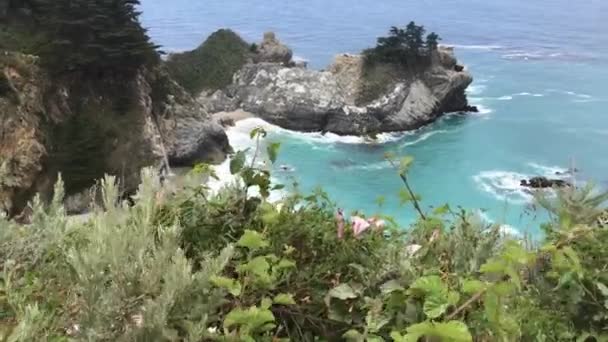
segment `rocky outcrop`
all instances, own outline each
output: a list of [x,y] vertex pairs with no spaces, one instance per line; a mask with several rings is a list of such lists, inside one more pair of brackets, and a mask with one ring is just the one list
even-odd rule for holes
[[528,180],[526,179],[521,180],[520,185],[524,187],[539,189],[557,187],[566,187],[572,185],[566,181],[562,179],[551,179],[544,177],[534,177]]
[[2,52],[0,56],[0,211],[5,211],[12,215],[17,215],[35,193],[40,193],[44,199],[49,197],[58,173],[62,173],[68,195],[78,195],[71,198],[70,207],[79,207],[77,198],[97,180],[105,173],[116,175],[126,193],[137,189],[141,167],[160,166],[167,158],[178,165],[189,165],[206,161],[221,161],[229,150],[228,141],[221,127],[211,119],[202,106],[159,70],[141,70],[132,80],[108,80],[95,85],[79,80],[51,79],[40,66],[36,57],[14,53]]
[[227,111],[240,108],[273,123],[288,129],[303,131],[328,131],[344,135],[361,135],[382,132],[412,130],[435,120],[446,112],[468,111],[475,108],[468,105],[465,91],[472,81],[472,77],[464,67],[459,67],[451,49],[441,47],[433,56],[431,64],[424,71],[400,78],[390,86],[386,92],[370,103],[357,106],[357,98],[363,78],[363,57],[356,55],[340,55],[326,71],[309,70],[301,67],[286,67],[284,61],[277,63],[262,62],[247,64],[235,76],[233,82],[225,91],[219,91],[210,96],[203,95],[200,99],[211,112]]
[[258,46],[257,52],[254,58],[256,62],[261,63],[277,63],[285,65],[289,65],[292,61],[293,53],[291,49],[279,41],[276,36],[273,32],[265,32],[262,43]]

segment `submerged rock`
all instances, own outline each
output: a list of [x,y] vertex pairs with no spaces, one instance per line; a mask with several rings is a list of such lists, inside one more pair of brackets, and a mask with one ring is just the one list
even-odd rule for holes
[[528,180],[525,179],[521,180],[520,185],[524,187],[539,189],[545,188],[560,187],[564,187],[571,186],[570,182],[560,179],[551,179],[544,177],[534,177]]

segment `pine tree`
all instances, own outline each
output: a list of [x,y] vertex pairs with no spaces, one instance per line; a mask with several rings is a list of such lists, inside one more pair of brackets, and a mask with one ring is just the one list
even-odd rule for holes
[[431,32],[428,36],[427,34],[426,43],[426,47],[429,52],[429,53],[438,49],[439,41],[442,39],[435,32]]

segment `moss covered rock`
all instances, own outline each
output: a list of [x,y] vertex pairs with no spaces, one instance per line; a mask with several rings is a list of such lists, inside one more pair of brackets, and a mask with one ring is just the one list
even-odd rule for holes
[[252,58],[253,53],[250,45],[234,32],[227,29],[222,29],[213,33],[204,43],[194,50],[170,55],[166,64],[169,72],[176,81],[192,94],[196,95],[204,90],[213,91],[223,88],[230,84],[233,76],[246,62]]

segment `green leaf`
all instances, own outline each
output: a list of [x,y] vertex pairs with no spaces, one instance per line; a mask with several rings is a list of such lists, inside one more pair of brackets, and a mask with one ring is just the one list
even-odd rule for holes
[[245,164],[246,159],[246,155],[244,151],[238,151],[231,160],[230,163],[230,171],[232,175],[234,175],[240,172],[243,168]]
[[415,159],[411,156],[406,156],[402,158],[400,162],[399,169],[400,174],[404,174],[407,173],[410,167],[414,160]]
[[247,309],[236,308],[229,312],[224,321],[224,327],[228,329],[235,326],[241,326],[246,327],[246,331],[253,332],[259,331],[262,332],[272,329],[272,325],[268,325],[276,320],[271,311],[267,309],[261,309],[254,306]]
[[418,199],[417,196],[412,197],[412,196],[408,190],[404,189],[400,189],[399,193],[400,205],[403,205],[408,203],[414,200],[414,198]]
[[495,260],[490,260],[483,265],[481,266],[480,271],[483,273],[491,273],[489,274],[498,273],[503,273],[505,270],[507,266],[502,260],[498,260],[494,259]]
[[296,303],[294,299],[292,294],[281,293],[281,294],[276,295],[273,300],[274,304],[287,305],[296,305]]
[[450,208],[448,204],[445,204],[444,206],[438,207],[433,210],[433,213],[440,216],[445,214],[449,212],[450,210]]
[[[463,322],[457,321],[452,321],[445,323],[433,323],[429,321],[413,325],[407,328],[407,334],[400,339],[395,339],[395,341],[416,342],[422,337],[433,337],[438,338],[442,341],[461,342],[472,342],[472,337],[467,326]],[[400,337],[397,334],[396,337]]]
[[255,251],[269,246],[269,243],[264,239],[262,235],[255,231],[249,230],[245,230],[243,235],[236,244],[241,247],[247,248],[251,251]]
[[423,311],[427,317],[434,319],[439,317],[444,314],[447,309],[451,305],[451,301],[458,301],[460,297],[456,298],[457,293],[450,294],[450,292],[439,276],[433,275],[419,278],[411,285],[410,292],[414,294],[421,293],[424,295],[425,299],[423,307]]
[[389,280],[389,281],[381,285],[380,289],[381,289],[382,294],[389,294],[396,291],[403,291],[404,287],[396,280]]
[[358,297],[358,296],[353,289],[349,284],[343,283],[332,289],[328,292],[328,296],[332,298],[336,298],[341,300],[354,299]]
[[250,133],[250,138],[253,139],[259,136],[260,137],[265,138],[267,135],[267,131],[262,127],[255,127]]
[[269,273],[270,265],[267,260],[265,256],[259,256],[254,258],[246,264],[240,265],[236,269],[241,273],[247,273],[251,275],[261,284],[265,286],[271,285],[273,279]]
[[269,298],[265,297],[261,300],[260,307],[260,308],[265,309],[269,309],[272,305],[273,301]]
[[604,297],[608,297],[608,287],[602,283],[598,282],[596,282],[596,285],[597,287]]
[[462,285],[462,291],[466,294],[467,294],[471,295],[479,292],[486,288],[486,284],[484,282],[477,280],[474,279],[470,280],[465,280]]
[[277,223],[279,220],[280,214],[272,204],[267,203],[263,203],[260,208],[262,222],[266,224],[267,225],[271,225]]
[[276,142],[275,143],[271,143],[267,146],[267,150],[268,156],[271,162],[275,164],[278,154],[281,144]]
[[234,280],[234,279],[218,276],[211,276],[210,279],[211,283],[218,287],[223,288],[227,290],[234,296],[239,296],[241,293],[241,284]]
[[278,264],[274,266],[274,269],[280,270],[281,269],[295,268],[296,267],[296,263],[294,261],[287,259],[281,259]]
[[356,330],[353,329],[349,330],[341,336],[345,339],[343,340],[354,342],[364,342],[365,340],[362,334]]
[[423,311],[426,316],[432,319],[438,318],[445,313],[448,308],[450,304],[448,303],[447,298],[437,295],[431,295],[426,297],[423,306]]

